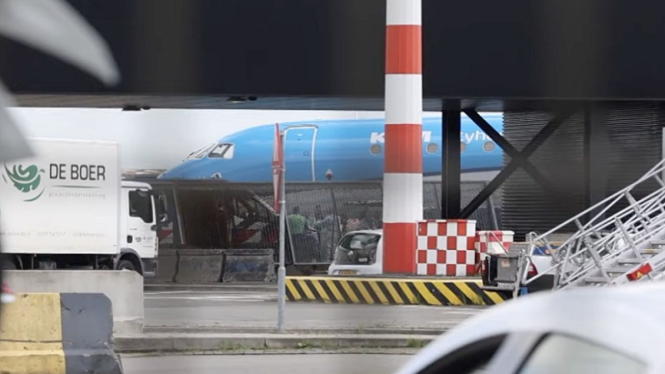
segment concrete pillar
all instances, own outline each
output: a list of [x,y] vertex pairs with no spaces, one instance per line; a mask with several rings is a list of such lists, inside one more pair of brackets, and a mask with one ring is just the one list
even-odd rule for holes
[[385,127],[383,219],[384,236],[383,240],[384,252],[383,267],[385,273],[416,274],[416,221],[422,219],[423,199],[422,165],[423,161],[422,146],[422,53],[421,0],[387,0],[386,55],[385,99]]
[[461,114],[460,110],[444,110],[442,113],[442,175],[442,196],[441,219],[447,219],[460,218],[461,208]]

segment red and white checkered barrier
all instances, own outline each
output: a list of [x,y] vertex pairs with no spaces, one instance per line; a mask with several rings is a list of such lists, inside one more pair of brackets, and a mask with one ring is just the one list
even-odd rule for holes
[[482,254],[496,254],[505,253],[513,242],[514,232],[512,231],[477,231],[476,247],[476,251]]
[[475,275],[476,255],[476,220],[427,220],[418,222],[417,241],[418,245],[416,255],[417,275],[464,276],[470,276]]
[[479,272],[481,267],[481,263],[484,261],[488,254],[497,254],[506,253],[513,242],[514,232],[512,231],[498,231],[478,231],[476,239],[477,266],[476,271]]

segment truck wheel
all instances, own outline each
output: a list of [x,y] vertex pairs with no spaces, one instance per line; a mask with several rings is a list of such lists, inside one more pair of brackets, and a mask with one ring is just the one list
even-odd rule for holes
[[136,271],[134,264],[130,261],[126,260],[120,260],[117,267],[118,270],[127,270]]

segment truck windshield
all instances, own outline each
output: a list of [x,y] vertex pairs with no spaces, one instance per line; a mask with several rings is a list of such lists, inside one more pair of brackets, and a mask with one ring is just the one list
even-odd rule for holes
[[151,196],[149,192],[145,190],[135,190],[129,192],[129,208],[131,217],[136,217],[141,218],[144,222],[149,223],[153,223],[153,217],[152,200]]

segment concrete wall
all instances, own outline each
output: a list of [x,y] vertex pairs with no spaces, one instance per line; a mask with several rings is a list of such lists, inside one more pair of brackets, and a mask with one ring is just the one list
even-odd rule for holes
[[146,279],[146,283],[150,284],[165,283],[200,284],[211,283],[223,283],[246,282],[267,283],[276,281],[274,257],[272,248],[264,249],[161,249],[159,253],[159,269],[156,278]]
[[142,332],[144,321],[143,277],[135,272],[123,271],[68,270],[38,271],[26,271],[19,270],[2,272],[4,279],[16,293],[101,293],[107,296],[112,302],[113,319],[114,325],[113,332],[117,335],[136,333]]
[[18,294],[15,302],[3,306],[2,315],[0,322],[0,364],[2,373],[44,373],[89,374],[94,373],[123,374],[120,358],[112,347],[112,306],[109,298],[99,293],[33,293],[31,294]]

